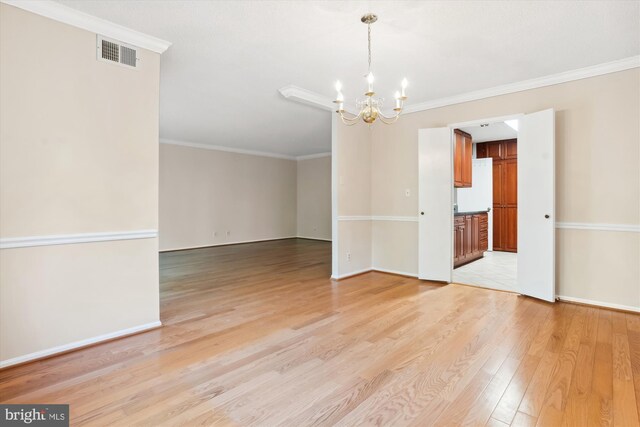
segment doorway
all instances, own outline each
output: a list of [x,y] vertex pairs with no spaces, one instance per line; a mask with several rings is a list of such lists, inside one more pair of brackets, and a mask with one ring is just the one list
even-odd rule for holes
[[[452,282],[508,291],[518,292],[517,281],[517,164],[518,118],[492,122],[486,122],[454,129],[454,267],[452,275]],[[456,179],[457,175],[468,175],[467,179]],[[472,158],[466,160],[465,155]]]
[[[509,290],[549,301],[555,301],[555,128],[554,111],[550,109],[534,113],[457,123],[442,128],[420,129],[418,138],[419,186],[419,224],[418,247],[419,279],[454,282],[454,268],[485,258],[495,264],[515,266],[515,285],[511,281]],[[467,203],[465,189],[473,188],[473,161],[479,164],[485,162],[491,161],[491,178],[504,183],[497,191],[509,192],[508,197],[494,197],[494,187],[491,187],[491,201],[483,198],[477,210],[460,211],[459,202]],[[464,131],[487,124],[504,123],[509,120],[517,120],[516,137],[492,139],[493,145],[480,147],[480,159],[471,134]],[[462,155],[465,160],[460,170],[456,170],[455,150],[464,147]],[[461,240],[464,250],[456,252],[456,238]],[[495,269],[486,277],[495,279],[499,272]],[[493,169],[493,161],[501,165]],[[516,138],[515,144],[505,142]],[[484,285],[488,287],[505,288],[500,286]],[[515,262],[506,260],[510,255]],[[457,187],[462,196],[453,190]],[[489,251],[489,234],[492,239]],[[461,140],[461,144],[456,145],[456,139]],[[488,150],[498,150],[497,154]]]

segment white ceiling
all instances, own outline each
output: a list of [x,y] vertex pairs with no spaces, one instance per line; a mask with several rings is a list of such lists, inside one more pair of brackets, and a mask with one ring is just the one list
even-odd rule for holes
[[493,123],[488,123],[488,126],[484,127],[480,126],[480,125],[468,127],[461,127],[460,129],[470,134],[474,143],[490,141],[494,141],[508,139],[517,138],[518,132],[503,122],[495,122]]
[[379,21],[372,26],[373,62],[377,94],[390,99],[404,76],[409,80],[408,105],[589,66],[640,54],[640,2],[636,1],[521,1],[375,1],[185,1],[61,0],[62,4],[174,43],[162,56],[160,126],[161,138],[291,155],[306,155],[330,150],[330,113],[285,100],[278,92],[279,87],[291,84],[334,98],[333,84],[337,78],[343,82],[345,98],[352,99],[362,94],[367,63],[366,48],[366,27],[358,21],[363,13],[370,11],[379,14]]

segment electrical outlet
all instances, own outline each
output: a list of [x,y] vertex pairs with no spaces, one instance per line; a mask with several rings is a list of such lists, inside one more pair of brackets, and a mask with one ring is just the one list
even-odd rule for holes
[[411,193],[410,194],[410,189],[405,189],[405,195],[406,197],[410,197]]
[[226,236],[229,237],[231,233],[230,231],[226,231]]
[[314,226],[313,229],[314,232],[317,231],[317,227]]
[[347,261],[349,261],[350,263],[351,259],[351,254],[349,251],[347,254]]
[[218,232],[216,231],[213,232],[213,237],[217,237],[218,236]]

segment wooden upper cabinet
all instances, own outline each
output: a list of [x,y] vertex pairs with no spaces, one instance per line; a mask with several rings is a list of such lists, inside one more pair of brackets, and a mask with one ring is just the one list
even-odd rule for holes
[[464,138],[460,133],[454,132],[455,138],[454,161],[454,187],[463,187],[462,174],[463,165],[462,167],[463,158],[464,142]]
[[485,145],[487,145],[486,156],[495,159],[501,159],[502,157],[502,151],[503,153],[502,144],[498,141],[494,142],[490,142]]
[[504,149],[504,158],[507,159],[516,159],[517,157],[517,139],[510,139],[512,140],[508,140],[504,141],[503,145]]
[[479,143],[481,144],[476,144],[476,158],[480,159],[482,158],[486,158],[487,156],[487,148],[486,144],[485,144]]
[[473,146],[472,139],[470,135],[457,129],[454,132],[455,138],[454,161],[454,187],[472,187],[472,168]]

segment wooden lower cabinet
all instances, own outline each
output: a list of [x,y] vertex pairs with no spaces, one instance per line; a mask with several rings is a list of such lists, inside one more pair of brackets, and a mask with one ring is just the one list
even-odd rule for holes
[[454,221],[454,268],[483,257],[483,253],[488,249],[488,217],[487,213],[479,213],[477,214],[466,214],[456,215]]

